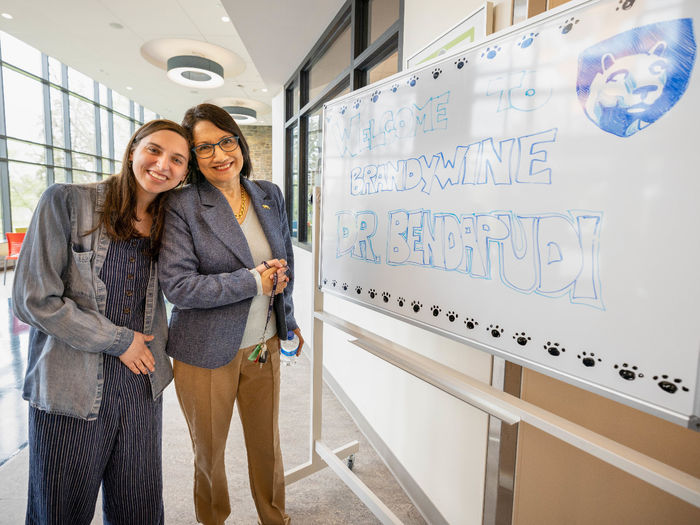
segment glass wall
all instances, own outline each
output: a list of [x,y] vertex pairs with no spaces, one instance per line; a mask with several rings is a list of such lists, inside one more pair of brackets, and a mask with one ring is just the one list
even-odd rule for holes
[[44,54],[11,35],[0,31],[0,211],[3,233],[27,227],[39,198],[45,189],[54,182],[90,182],[99,180],[119,170],[124,149],[133,131],[145,121],[155,119],[157,115],[81,73]]
[[398,72],[400,63],[403,0],[348,0],[286,85],[286,171],[285,186],[290,229],[296,244],[310,250],[313,230],[313,187],[321,184],[322,132],[323,124],[322,107],[325,102]]

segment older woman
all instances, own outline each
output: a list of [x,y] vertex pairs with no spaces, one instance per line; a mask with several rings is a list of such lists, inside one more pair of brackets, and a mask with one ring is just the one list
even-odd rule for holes
[[293,312],[291,277],[293,266],[292,246],[282,194],[278,187],[269,182],[248,180],[252,170],[248,145],[239,127],[225,110],[210,104],[201,104],[187,111],[182,125],[192,132],[196,159],[192,182],[169,201],[161,259],[161,286],[173,306],[167,353],[174,358],[174,373],[177,395],[189,427],[195,458],[194,502],[197,520],[207,525],[221,525],[231,511],[224,462],[225,446],[235,400],[238,404],[246,444],[251,489],[261,524],[266,525],[290,523],[284,507],[284,475],[278,431],[279,387],[279,337],[293,330],[301,337]]
[[29,488],[26,524],[88,524],[92,521],[98,492],[102,484],[104,523],[163,524],[161,457],[162,392],[172,379],[172,368],[165,351],[167,328],[165,304],[159,290],[156,261],[161,240],[165,194],[186,179],[190,154],[189,133],[173,121],[154,120],[141,127],[128,142],[120,173],[102,182],[87,184],[55,184],[45,191],[32,218],[20,256],[13,285],[13,304],[17,316],[31,326],[28,361],[23,397],[29,401]]

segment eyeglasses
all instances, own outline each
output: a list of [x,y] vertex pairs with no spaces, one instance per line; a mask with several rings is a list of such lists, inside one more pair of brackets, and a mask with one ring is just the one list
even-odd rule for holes
[[218,145],[223,152],[234,152],[239,146],[239,142],[238,144],[239,137],[235,135],[222,138],[219,142],[213,144],[207,143],[201,144],[192,148],[196,156],[203,159],[212,157],[215,151],[215,147]]

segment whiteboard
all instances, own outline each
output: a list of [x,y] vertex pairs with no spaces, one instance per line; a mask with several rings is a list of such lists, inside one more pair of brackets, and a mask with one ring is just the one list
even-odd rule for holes
[[332,101],[324,107],[324,124],[320,284],[321,288],[500,356],[683,425],[694,424],[698,411],[700,269],[699,147],[695,132],[700,111],[695,32],[700,13],[700,2],[689,0],[602,0],[574,2],[493,36],[461,53],[442,57]]

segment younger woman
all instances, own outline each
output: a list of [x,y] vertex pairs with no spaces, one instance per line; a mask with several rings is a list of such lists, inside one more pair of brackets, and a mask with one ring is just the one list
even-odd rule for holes
[[189,133],[172,121],[156,120],[143,125],[128,142],[120,173],[102,182],[81,185],[55,184],[45,191],[36,209],[24,241],[13,284],[13,304],[16,315],[31,326],[28,363],[22,396],[29,401],[29,488],[26,524],[89,524],[93,517],[98,491],[102,483],[104,522],[112,524],[163,524],[161,452],[162,392],[173,376],[166,350],[167,328],[164,302],[159,289],[156,263],[162,232],[165,194],[183,181],[188,173]]

